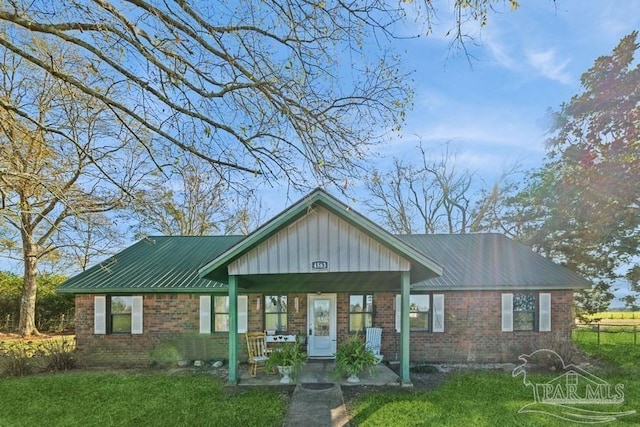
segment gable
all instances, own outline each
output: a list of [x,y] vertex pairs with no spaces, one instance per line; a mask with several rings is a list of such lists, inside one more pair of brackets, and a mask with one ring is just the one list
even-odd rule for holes
[[[319,261],[326,262],[324,272],[331,271],[353,273],[371,271],[373,265],[383,267],[388,262],[388,267],[378,271],[383,274],[390,271],[410,271],[412,280],[419,281],[438,276],[442,273],[442,267],[424,254],[402,240],[384,230],[379,226],[330,195],[322,189],[317,189],[312,192],[256,230],[224,253],[214,258],[199,270],[200,277],[227,283],[231,271],[229,267],[234,263],[234,272],[267,271],[272,275],[279,269],[294,269],[286,272],[297,271],[317,272],[311,265],[306,266],[302,263]],[[325,250],[320,246],[309,247],[310,237],[318,237],[326,243],[325,237],[318,228],[322,222],[322,214],[317,217],[317,223],[309,214],[319,209],[328,212],[332,215],[326,217],[327,221],[332,217],[343,221],[342,231],[347,231],[344,236],[358,237],[359,243],[350,242],[345,249],[341,249],[332,259],[340,262],[331,266],[330,259],[312,259],[314,255],[332,257],[331,248],[336,249],[335,244]],[[306,236],[303,240],[297,239],[294,247],[293,236],[289,241],[289,234],[282,233],[281,240],[273,237],[290,228],[296,228],[300,222],[307,223],[302,225],[299,236]],[[322,225],[329,235],[334,232],[330,228],[331,222]],[[263,274],[244,274],[244,278],[265,276]],[[357,265],[350,267],[344,267],[347,260]],[[332,242],[340,242],[339,238],[333,238]],[[294,248],[304,253],[293,253]],[[248,255],[242,262],[235,262]],[[398,270],[389,270],[397,266]]]
[[410,262],[393,251],[389,248],[322,206],[314,206],[302,217],[274,234],[230,263],[228,267],[229,274],[238,275],[332,272],[401,271],[409,271],[411,267]]

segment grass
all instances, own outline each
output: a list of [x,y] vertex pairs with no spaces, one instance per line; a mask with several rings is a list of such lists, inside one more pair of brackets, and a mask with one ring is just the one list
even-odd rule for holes
[[[93,425],[120,426],[152,425],[159,426],[220,425],[231,426],[262,426],[281,425],[287,408],[287,391],[268,388],[226,387],[218,378],[202,374],[172,374],[157,372],[73,372],[0,379],[0,425],[23,426],[42,425],[89,426]],[[398,388],[392,390],[363,393],[350,402],[351,426],[423,426],[431,425],[454,426],[492,426],[496,425],[541,426],[560,426],[568,423],[546,414],[518,413],[519,409],[534,401],[532,389],[524,385],[522,377],[513,378],[510,372],[471,372],[454,374],[433,391]],[[593,340],[593,332],[577,332],[573,338],[583,350],[608,368],[588,371],[613,385],[624,384],[625,401],[623,405],[590,408],[602,411],[640,410],[640,345],[626,344],[623,339],[598,345]],[[528,375],[532,383],[545,383],[558,377],[557,373]],[[640,415],[621,417],[615,425],[640,425]]]
[[628,325],[601,325],[599,326],[581,326],[574,329],[573,333],[573,337],[576,342],[583,346],[598,345],[598,330],[601,345],[631,345],[635,344],[640,345],[640,326]]
[[[640,332],[638,330],[637,344],[633,344],[634,336],[634,332],[626,330],[611,329],[607,332],[601,332],[600,337],[600,344],[598,344],[597,333],[589,328],[579,328],[574,330],[573,337],[575,343],[588,355],[595,359],[605,363],[609,370],[635,378],[640,377]],[[640,387],[640,381],[637,386]]]
[[270,426],[281,425],[286,410],[287,398],[284,391],[278,392],[266,389],[230,388],[223,386],[220,380],[209,375],[197,374],[188,374],[103,372],[69,372],[62,374],[52,374],[3,379],[0,383],[0,425],[23,426],[51,425],[78,426],[137,426],[142,425],[165,426],[218,425],[233,426]]
[[[434,391],[405,390],[365,393],[351,404],[352,426],[426,426],[430,425],[453,426],[492,426],[496,425],[541,426],[565,426],[568,422],[548,414],[518,413],[519,408],[534,402],[533,389],[524,385],[522,376],[514,378],[510,372],[474,372],[455,374]],[[640,412],[640,345],[611,342],[599,346],[591,342],[592,336],[584,332],[574,337],[576,344],[607,367],[603,370],[589,369],[590,373],[598,376],[613,386],[623,383],[625,404],[620,405],[593,405],[582,409],[613,412],[635,410]],[[526,377],[533,383],[546,383],[556,378],[560,373],[531,374]],[[640,425],[640,414],[618,418],[615,425]]]

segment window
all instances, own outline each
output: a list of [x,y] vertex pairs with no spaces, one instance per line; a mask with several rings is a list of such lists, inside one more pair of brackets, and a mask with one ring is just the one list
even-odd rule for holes
[[430,295],[423,294],[421,295],[410,295],[410,315],[409,313],[410,330],[430,330]]
[[111,334],[143,334],[143,296],[118,296],[96,295],[94,298],[94,334],[98,335]]
[[228,296],[214,296],[213,312],[213,316],[214,332],[229,332],[229,300]]
[[515,293],[513,296],[513,331],[534,331],[536,323],[536,298],[534,293]]
[[[224,296],[200,295],[199,318],[199,332],[203,334],[210,334],[212,331],[217,332],[229,332],[229,301],[228,296]],[[248,299],[247,295],[238,295],[237,318],[237,332],[242,333],[247,332],[248,320],[247,314],[248,304]]]
[[[410,330],[417,331],[425,331],[439,333],[445,331],[444,300],[444,294],[411,294],[409,298],[409,318]],[[400,333],[401,327],[401,295],[396,295],[395,311],[396,321],[396,331]]]
[[132,330],[132,320],[133,298],[132,296],[112,296],[109,300],[109,321],[110,333],[117,334],[129,334]]
[[364,331],[366,327],[371,327],[373,324],[373,295],[367,294],[360,294],[358,295],[350,295],[349,310],[349,331],[351,332]]
[[278,333],[283,333],[287,332],[288,325],[287,324],[287,295],[266,295],[264,298],[264,324],[266,330],[274,330]]

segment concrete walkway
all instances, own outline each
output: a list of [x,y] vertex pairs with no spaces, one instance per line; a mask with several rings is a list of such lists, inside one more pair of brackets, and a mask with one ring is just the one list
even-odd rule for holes
[[[288,411],[283,424],[285,426],[326,427],[339,427],[348,426],[349,422],[348,415],[344,402],[341,387],[347,387],[355,385],[347,383],[345,378],[338,382],[333,373],[334,364],[330,362],[312,362],[306,364],[298,375],[296,388],[292,396]],[[371,374],[363,373],[360,377],[361,381],[357,385],[383,386],[390,385],[399,385],[398,376],[385,365],[381,364],[374,367]]]
[[[296,377],[296,387],[291,398],[287,414],[283,423],[284,426],[324,427],[339,427],[348,426],[349,422],[347,413],[343,398],[342,387],[348,387],[356,385],[377,386],[399,386],[399,377],[383,363],[373,366],[371,373],[365,372],[360,375],[360,382],[356,384],[347,383],[346,378],[336,378],[334,374],[334,360],[310,360],[302,366]],[[266,385],[275,386],[280,385],[280,376],[259,371],[256,377],[252,378],[249,374],[247,369],[241,369],[239,386],[249,386]]]
[[311,427],[342,427],[348,425],[348,415],[344,404],[341,386],[337,384],[325,383],[310,383],[308,384],[298,384],[292,396],[288,411],[284,421],[283,426],[288,427],[296,427],[300,426]]

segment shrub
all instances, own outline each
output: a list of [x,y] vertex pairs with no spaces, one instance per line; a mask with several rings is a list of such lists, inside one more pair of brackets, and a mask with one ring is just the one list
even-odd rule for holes
[[26,346],[21,343],[11,343],[0,347],[0,374],[7,376],[23,376],[32,372],[33,364],[33,358],[36,354],[37,350],[31,347]]
[[154,366],[166,367],[175,365],[179,361],[184,359],[181,354],[176,345],[172,343],[167,342],[163,342],[154,347],[151,351],[150,356],[151,364]]
[[60,340],[49,340],[40,345],[40,352],[44,355],[46,370],[51,371],[64,371],[72,369],[76,367],[75,346],[75,341],[72,339],[64,338]]

